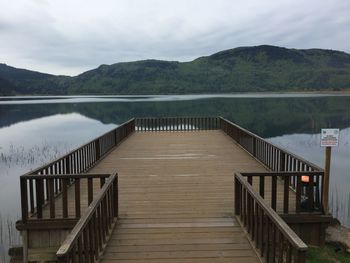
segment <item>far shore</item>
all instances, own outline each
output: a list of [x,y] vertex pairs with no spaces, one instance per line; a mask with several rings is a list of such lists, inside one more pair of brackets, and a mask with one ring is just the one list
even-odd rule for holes
[[331,90],[327,91],[324,90],[320,91],[275,91],[253,92],[244,92],[222,93],[199,93],[177,94],[71,94],[67,95],[39,94],[34,94],[30,95],[28,94],[8,95],[4,95],[0,96],[0,98],[4,99],[9,98],[65,98],[88,97],[155,97],[160,96],[158,97],[165,96],[208,96],[212,97],[231,96],[249,96],[247,97],[256,95],[260,96],[269,95],[321,95],[326,96],[328,95],[333,96],[350,95],[350,89],[346,89],[348,90],[336,91]]

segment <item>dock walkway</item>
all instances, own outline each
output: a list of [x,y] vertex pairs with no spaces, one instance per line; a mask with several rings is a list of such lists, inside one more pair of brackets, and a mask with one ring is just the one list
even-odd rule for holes
[[135,133],[105,158],[93,169],[90,173],[112,173],[117,170],[119,179],[119,220],[105,251],[102,262],[164,262],[259,262],[242,229],[233,217],[233,177],[234,171],[249,171],[258,172],[267,171],[264,167],[237,145],[221,131],[182,132],[159,132]]
[[[220,117],[205,118],[153,118],[133,119],[89,142],[77,149],[20,177],[22,218],[16,224],[17,229],[22,232],[24,248],[24,262],[52,260],[62,262],[104,262],[146,263],[199,262],[240,262],[281,261],[304,263],[307,246],[288,225],[289,223],[309,244],[323,244],[325,229],[331,217],[323,213],[323,171],[311,163]],[[305,176],[309,181],[305,184],[302,180]]]

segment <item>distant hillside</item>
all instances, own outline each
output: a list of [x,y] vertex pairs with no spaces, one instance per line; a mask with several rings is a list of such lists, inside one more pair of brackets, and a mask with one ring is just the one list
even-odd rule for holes
[[204,93],[256,92],[269,91],[293,91],[336,90],[350,89],[350,55],[344,52],[318,49],[298,50],[264,45],[253,47],[241,47],[224,51],[205,57],[201,57],[190,62],[181,63],[169,61],[149,60],[108,65],[102,65],[95,69],[83,73],[75,77],[57,76],[19,69],[0,64],[0,95],[19,94],[171,94]]
[[5,64],[0,64],[0,95],[4,95],[23,94],[27,95],[46,94],[53,94],[61,95],[67,93],[67,85],[65,85],[65,81],[69,81],[71,77],[65,77],[52,75],[24,69],[20,69],[9,66]]

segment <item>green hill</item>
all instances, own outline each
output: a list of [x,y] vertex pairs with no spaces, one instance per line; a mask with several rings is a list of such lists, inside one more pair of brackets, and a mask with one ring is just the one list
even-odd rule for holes
[[[74,77],[57,76],[13,68],[0,64],[0,94],[4,95],[15,94],[171,94],[206,93],[254,92],[271,91],[316,91],[342,90],[350,88],[350,54],[338,51],[317,49],[299,50],[264,45],[253,47],[242,47],[224,51],[205,57],[201,57],[190,62],[183,62],[150,60],[103,65]],[[8,81],[1,83],[1,79]]]
[[5,64],[0,64],[0,95],[16,95],[20,94],[29,95],[45,94],[58,95],[67,94],[67,87],[66,83],[71,79],[70,77],[58,76],[37,72],[24,69],[20,69],[9,66]]

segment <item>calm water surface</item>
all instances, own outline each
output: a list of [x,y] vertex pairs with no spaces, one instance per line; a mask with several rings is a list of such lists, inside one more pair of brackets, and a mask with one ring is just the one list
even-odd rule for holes
[[[265,138],[323,167],[324,150],[320,146],[320,129],[330,127],[341,129],[340,140],[340,146],[333,149],[331,184],[331,203],[333,214],[339,218],[342,223],[349,226],[350,180],[350,96],[341,95],[313,94],[239,94],[234,95],[140,96],[100,96],[24,97],[14,97],[8,98],[0,97],[0,221],[5,222],[9,221],[14,222],[18,217],[20,209],[19,194],[19,175],[53,159],[133,117],[190,116],[222,116],[233,121]],[[6,247],[6,242],[2,241],[2,248]],[[18,242],[12,239],[12,243]]]

